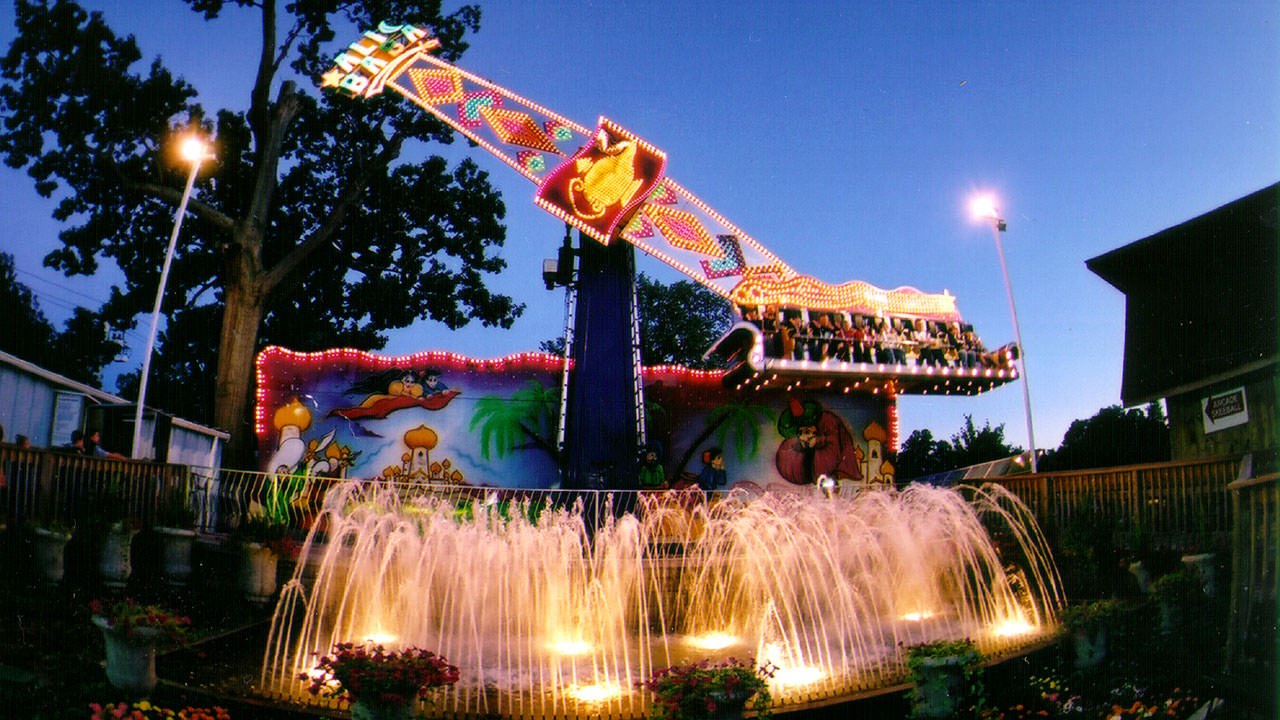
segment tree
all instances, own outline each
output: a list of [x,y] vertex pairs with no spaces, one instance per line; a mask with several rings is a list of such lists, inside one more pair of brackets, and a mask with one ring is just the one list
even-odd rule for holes
[[924,477],[952,468],[951,462],[952,448],[946,440],[939,441],[934,439],[929,429],[917,429],[911,433],[903,443],[895,458],[895,468],[900,479],[907,480]]
[[[703,359],[702,354],[730,327],[732,316],[728,302],[700,284],[689,280],[682,280],[668,285],[640,273],[636,277],[637,304],[640,324],[641,360],[645,366],[676,364],[697,369],[723,367],[724,363],[719,357]],[[560,355],[564,354],[564,336],[540,341],[539,351]]]
[[951,469],[970,466],[1010,457],[1022,453],[1022,448],[1008,444],[1004,436],[1005,427],[1003,423],[993,428],[988,420],[981,429],[976,427],[971,415],[965,415],[965,425],[951,438]]
[[908,480],[1010,457],[1024,452],[1021,448],[1009,445],[1004,436],[1004,424],[992,427],[987,420],[981,429],[976,426],[971,415],[966,415],[964,425],[949,440],[934,440],[931,431],[924,429],[914,430],[904,442],[895,459],[895,468],[900,479]]
[[121,347],[108,339],[105,325],[98,315],[82,307],[77,307],[60,332],[46,319],[32,291],[24,284],[18,281],[12,255],[0,252],[0,316],[5,318],[5,331],[0,333],[0,349],[46,369],[92,386],[99,386],[101,369],[111,362]]
[[505,238],[502,201],[485,174],[468,160],[451,167],[439,156],[408,163],[402,156],[424,156],[427,142],[450,143],[453,136],[447,125],[391,97],[358,101],[315,91],[313,80],[330,66],[336,27],[371,27],[382,18],[401,18],[440,38],[439,56],[454,61],[466,47],[463,36],[478,29],[480,11],[469,4],[443,15],[438,1],[279,3],[275,0],[187,0],[212,23],[232,4],[257,14],[256,34],[227,23],[228,43],[259,37],[257,71],[247,82],[247,110],[222,109],[210,115],[195,100],[196,89],[155,61],[140,73],[133,68],[142,56],[133,37],[118,38],[100,16],[66,0],[19,0],[16,5],[17,37],[0,63],[0,152],[11,167],[26,168],[42,196],[60,195],[53,217],[68,224],[47,263],[69,274],[93,274],[100,257],[117,262],[127,279],[102,310],[114,325],[127,326],[153,303],[161,259],[186,171],[165,159],[177,127],[213,134],[217,156],[193,200],[165,294],[167,323],[153,369],[157,397],[191,403],[181,410],[233,433],[227,452],[233,462],[246,463],[252,429],[249,405],[254,354],[268,342],[312,351],[338,345],[378,350],[386,341],[385,333],[426,315],[456,329],[473,319],[508,328],[524,307],[485,288],[484,275],[506,267],[497,253]]
[[1117,405],[1101,408],[1092,418],[1072,421],[1058,449],[1048,454],[1040,464],[1042,470],[1068,470],[1167,461],[1171,455],[1169,430],[1163,409],[1158,402],[1152,402],[1144,409],[1135,408],[1126,410]]
[[696,369],[723,367],[723,361],[718,358],[703,359],[702,355],[729,327],[732,317],[728,301],[700,284],[689,280],[681,280],[669,285],[653,280],[641,272],[637,277],[637,301],[639,310],[642,363],[647,366],[677,364]]

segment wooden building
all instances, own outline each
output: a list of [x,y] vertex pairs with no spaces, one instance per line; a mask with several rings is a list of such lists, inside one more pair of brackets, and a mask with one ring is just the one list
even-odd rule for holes
[[1166,399],[1174,461],[1277,449],[1277,407],[1280,390],[1277,249],[1280,239],[1280,187],[1280,182],[1175,226],[1086,261],[1087,267],[1126,295],[1126,327],[1121,400],[1126,407]]

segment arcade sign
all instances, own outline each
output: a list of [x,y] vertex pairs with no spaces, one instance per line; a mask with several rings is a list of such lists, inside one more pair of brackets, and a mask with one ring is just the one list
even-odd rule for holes
[[1244,387],[1238,387],[1219,394],[1212,395],[1201,400],[1204,429],[1206,434],[1245,424],[1249,421],[1246,393]]

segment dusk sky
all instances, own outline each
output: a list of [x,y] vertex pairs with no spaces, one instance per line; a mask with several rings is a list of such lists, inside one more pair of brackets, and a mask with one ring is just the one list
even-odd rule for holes
[[[602,114],[668,152],[667,173],[801,272],[835,284],[858,278],[887,289],[904,286],[956,295],[959,310],[991,348],[1012,341],[1014,334],[990,226],[969,219],[967,201],[980,190],[994,193],[1008,225],[1005,246],[1025,344],[1038,447],[1056,448],[1070,422],[1119,401],[1124,334],[1124,296],[1085,268],[1085,260],[1203,213],[1280,180],[1280,2],[1252,2],[639,2],[522,0],[484,3],[482,26],[459,65],[587,126]],[[564,225],[532,204],[533,185],[496,160],[458,141],[444,153],[455,160],[468,154],[489,170],[507,205],[507,271],[490,284],[529,306],[511,331],[474,325],[456,333],[429,321],[393,334],[389,355],[441,348],[487,359],[532,348],[563,331],[563,293],[544,290],[539,261],[556,253]],[[247,107],[257,41],[256,20],[239,11],[207,23],[182,2],[88,2],[119,34],[136,34],[147,64],[156,55],[198,89],[206,109]],[[23,172],[2,168],[0,249],[15,255],[19,279],[35,291],[47,316],[59,326],[76,304],[96,308],[107,297],[111,276],[69,279],[42,266],[43,256],[58,245],[52,200],[41,199]],[[965,415],[1004,426],[1011,442],[1026,446],[1021,386],[1013,383],[974,398],[902,398],[902,438],[924,426],[943,439],[957,431]],[[108,375],[140,365],[147,323],[126,334],[131,362]],[[667,282],[683,278],[656,260],[639,256],[637,268]],[[7,48],[14,35],[12,2],[0,7],[0,41]],[[356,35],[335,40],[335,52]]]

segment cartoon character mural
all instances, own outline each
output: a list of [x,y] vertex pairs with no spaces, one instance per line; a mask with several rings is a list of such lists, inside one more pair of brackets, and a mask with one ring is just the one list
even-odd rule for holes
[[[563,357],[530,352],[495,360],[477,360],[439,351],[394,359],[347,349],[305,354],[270,347],[259,356],[258,428],[261,468],[280,477],[281,494],[274,506],[295,512],[330,485],[314,476],[384,478],[413,483],[444,483],[482,487],[559,488],[561,452],[557,442]],[[760,391],[725,387],[719,374],[663,367],[645,369],[645,397],[648,438],[632,469],[636,488],[682,488],[699,484],[699,476],[717,491],[810,486],[823,475],[845,482],[891,482],[895,401],[882,394],[795,392],[782,387]]]
[[863,476],[860,466],[865,453],[855,442],[845,422],[839,415],[824,409],[821,404],[813,400],[802,401],[792,398],[778,418],[777,431],[784,439],[777,451],[774,461],[778,472],[788,482],[798,485],[815,484],[823,475],[836,480],[861,480]]
[[432,368],[419,371],[411,369],[392,368],[367,377],[351,385],[344,393],[351,395],[365,394],[362,400],[357,406],[334,408],[328,413],[350,420],[365,418],[384,418],[391,413],[408,407],[421,407],[431,410],[441,410],[460,393],[450,389],[439,381],[440,373]]

